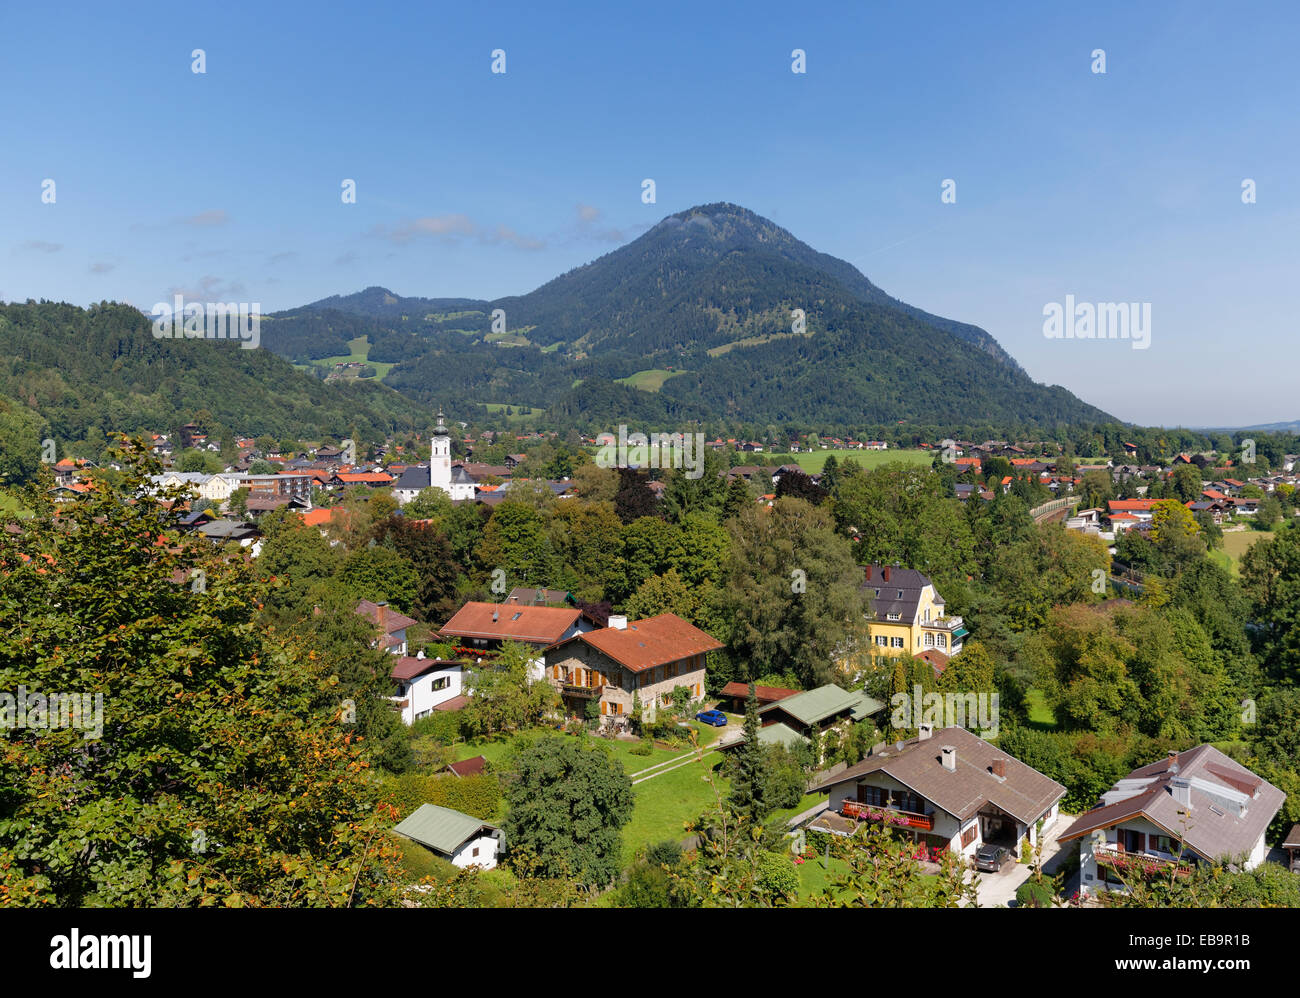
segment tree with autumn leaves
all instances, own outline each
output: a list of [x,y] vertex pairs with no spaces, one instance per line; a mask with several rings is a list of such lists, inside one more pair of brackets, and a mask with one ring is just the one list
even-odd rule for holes
[[395,904],[402,883],[394,844],[386,831],[396,817],[378,803],[368,772],[367,743],[355,730],[355,703],[330,692],[340,681],[299,637],[264,625],[258,612],[265,592],[239,552],[178,531],[168,495],[150,496],[146,476],[158,470],[139,441],[125,444],[119,458],[125,469],[117,485],[100,484],[80,501],[22,522],[20,532],[0,532],[0,691],[103,696],[102,736],[75,729],[8,727],[0,741],[0,906],[366,906]]

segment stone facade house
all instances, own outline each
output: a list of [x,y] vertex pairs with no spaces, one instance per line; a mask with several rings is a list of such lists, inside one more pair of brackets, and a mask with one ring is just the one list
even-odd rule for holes
[[667,613],[631,622],[623,615],[611,615],[606,627],[576,634],[545,650],[544,665],[546,678],[560,690],[566,712],[573,716],[584,716],[587,702],[598,701],[603,725],[625,726],[638,697],[646,720],[653,720],[657,707],[669,705],[675,687],[689,688],[692,700],[700,700],[705,694],[705,659],[707,652],[725,647],[721,642],[674,614]]

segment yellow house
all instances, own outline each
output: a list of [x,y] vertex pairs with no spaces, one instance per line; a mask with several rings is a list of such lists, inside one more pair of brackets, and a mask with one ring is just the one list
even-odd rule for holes
[[960,653],[967,631],[960,616],[946,616],[944,602],[929,578],[917,570],[888,565],[871,564],[866,566],[863,587],[869,590],[873,612],[869,619],[869,631],[873,655],[918,655],[928,652],[937,652],[946,658]]

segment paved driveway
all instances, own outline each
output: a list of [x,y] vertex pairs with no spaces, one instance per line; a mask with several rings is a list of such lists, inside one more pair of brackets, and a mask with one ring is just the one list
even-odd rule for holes
[[[996,874],[982,873],[978,893],[980,907],[1006,907],[1015,897],[1017,889],[1032,875],[1031,865],[1014,862]],[[1056,837],[1073,823],[1073,817],[1059,813],[1055,822],[1044,832],[1042,854],[1044,871],[1049,874],[1054,873],[1072,849],[1077,848],[1077,843],[1067,843],[1063,850]],[[966,876],[968,883],[974,871],[969,871]]]

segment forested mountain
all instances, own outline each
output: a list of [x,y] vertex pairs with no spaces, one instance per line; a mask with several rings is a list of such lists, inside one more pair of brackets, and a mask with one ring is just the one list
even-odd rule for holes
[[237,342],[196,339],[154,339],[150,319],[131,306],[107,303],[84,309],[65,303],[0,304],[0,397],[8,397],[30,412],[43,433],[63,442],[115,432],[164,431],[179,426],[204,409],[211,417],[209,430],[282,438],[351,437],[360,440],[382,440],[394,430],[425,429],[428,410],[380,384],[355,382],[323,383],[264,349],[241,349]]
[[[967,422],[974,418],[1024,425],[1111,419],[1062,388],[1035,384],[985,330],[930,314],[890,297],[847,262],[817,252],[780,227],[736,205],[712,204],[671,215],[636,240],[527,294],[495,300],[403,298],[376,286],[348,296],[334,296],[271,318],[262,337],[265,346],[299,362],[347,353],[347,340],[367,334],[370,360],[396,364],[384,382],[420,401],[462,406],[491,402],[544,407],[557,413],[606,421],[634,410],[645,418],[725,417],[756,422],[819,421],[824,423]],[[639,393],[632,395],[609,382],[628,378]],[[505,329],[492,327],[492,312],[505,312]],[[804,326],[794,325],[793,310],[802,310]]]

